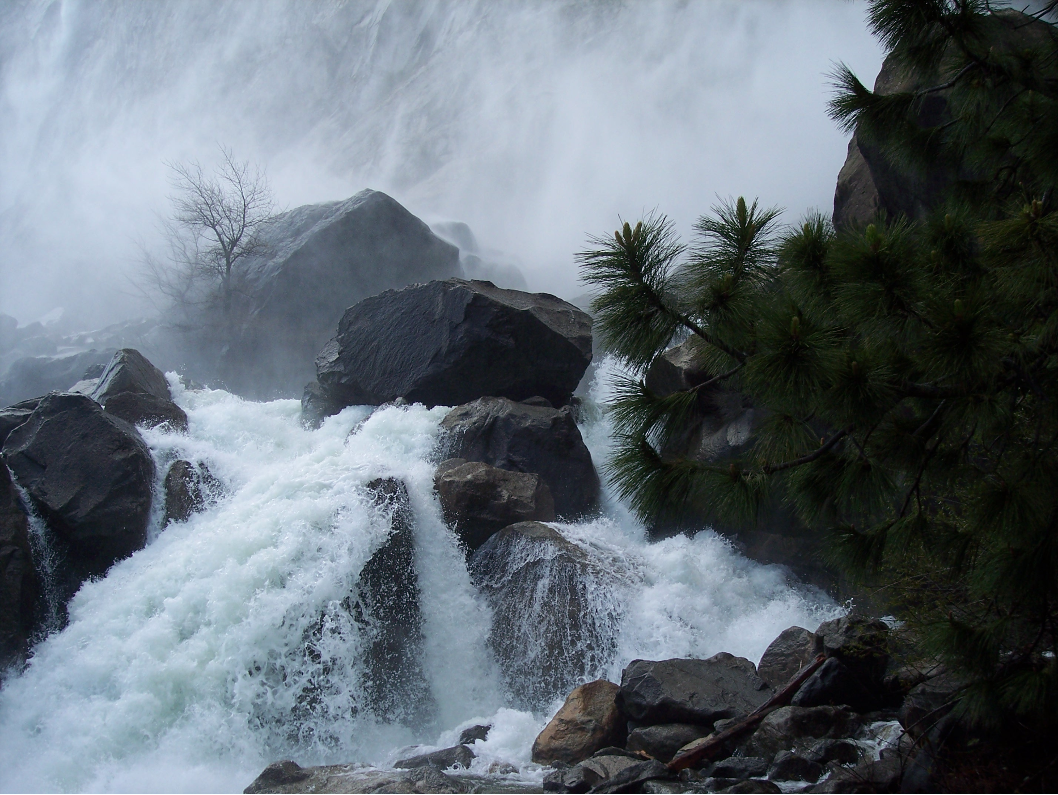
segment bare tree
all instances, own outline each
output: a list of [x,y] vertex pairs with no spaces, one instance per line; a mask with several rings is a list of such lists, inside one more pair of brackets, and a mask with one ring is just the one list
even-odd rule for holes
[[149,254],[144,256],[143,280],[155,293],[159,293],[189,322],[203,322],[203,310],[219,310],[224,324],[230,328],[233,323],[237,296],[245,291],[248,266],[254,257],[263,254],[267,248],[261,233],[274,215],[275,205],[266,177],[258,166],[236,160],[230,148],[221,147],[221,163],[210,173],[197,162],[167,164],[172,172],[172,216],[162,221],[166,250],[161,258]]

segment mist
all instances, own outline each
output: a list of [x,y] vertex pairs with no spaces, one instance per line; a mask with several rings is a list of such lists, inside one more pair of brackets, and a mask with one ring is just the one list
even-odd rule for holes
[[807,2],[507,2],[265,1],[16,0],[0,7],[0,309],[26,324],[62,306],[68,322],[85,328],[155,311],[130,285],[142,251],[158,247],[158,219],[168,213],[169,162],[215,162],[221,144],[266,169],[280,208],[345,198],[368,186],[388,193],[426,221],[457,220],[468,222],[481,243],[517,260],[531,288],[570,297],[582,292],[572,257],[590,234],[602,234],[654,207],[670,216],[684,233],[720,197],[743,195],[786,208],[789,222],[815,206],[828,213],[848,140],[827,117],[828,71],[843,60],[869,84],[880,66],[882,52],[866,30],[863,3]]

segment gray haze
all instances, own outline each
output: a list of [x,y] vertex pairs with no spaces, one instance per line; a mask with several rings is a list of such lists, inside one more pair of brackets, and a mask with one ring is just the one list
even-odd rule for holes
[[743,194],[786,207],[791,221],[811,206],[829,210],[847,142],[826,116],[827,77],[835,61],[845,61],[869,83],[880,65],[880,51],[865,29],[863,3],[730,1],[643,2],[302,0],[7,0],[0,8],[0,309],[26,323],[61,305],[84,327],[150,311],[126,286],[142,245],[157,246],[157,216],[167,212],[167,161],[214,161],[219,143],[266,168],[281,207],[345,198],[366,187],[384,190],[429,222],[451,218],[468,222],[483,243],[518,257],[530,287],[570,296],[580,292],[572,257],[586,239],[656,206],[685,230],[720,196]]

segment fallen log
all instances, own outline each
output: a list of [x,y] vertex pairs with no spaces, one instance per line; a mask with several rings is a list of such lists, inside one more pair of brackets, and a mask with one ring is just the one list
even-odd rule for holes
[[700,745],[674,757],[667,765],[670,770],[677,771],[687,768],[702,760],[709,760],[725,748],[730,741],[739,737],[753,729],[769,714],[776,709],[786,706],[804,683],[825,661],[825,655],[819,654],[814,661],[799,672],[782,690],[740,722],[717,734],[708,736]]

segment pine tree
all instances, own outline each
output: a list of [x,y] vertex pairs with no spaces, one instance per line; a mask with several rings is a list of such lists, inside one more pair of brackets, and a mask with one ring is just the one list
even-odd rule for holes
[[[583,279],[597,290],[593,307],[604,342],[634,375],[621,381],[610,408],[619,440],[607,473],[620,492],[645,520],[688,506],[728,522],[753,523],[766,503],[780,497],[804,524],[827,534],[831,554],[852,572],[887,577],[906,619],[922,630],[924,647],[972,681],[961,702],[968,715],[984,721],[1012,715],[1054,721],[1058,706],[1058,212],[1058,50],[1053,3],[1033,17],[968,0],[873,0],[869,23],[897,64],[934,81],[909,93],[874,94],[845,67],[838,68],[832,115],[847,128],[885,142],[887,155],[900,168],[943,176],[943,198],[924,219],[880,218],[862,228],[837,230],[815,212],[794,228],[780,229],[777,212],[740,199],[721,203],[697,223],[695,244],[683,246],[666,217],[656,214],[597,239],[579,257]],[[672,454],[670,445],[693,414],[698,389],[721,382],[766,410],[746,452],[727,461],[708,461]],[[641,377],[668,345],[690,338],[711,378],[695,388],[659,397]],[[925,104],[942,94],[945,113],[923,124]]]

